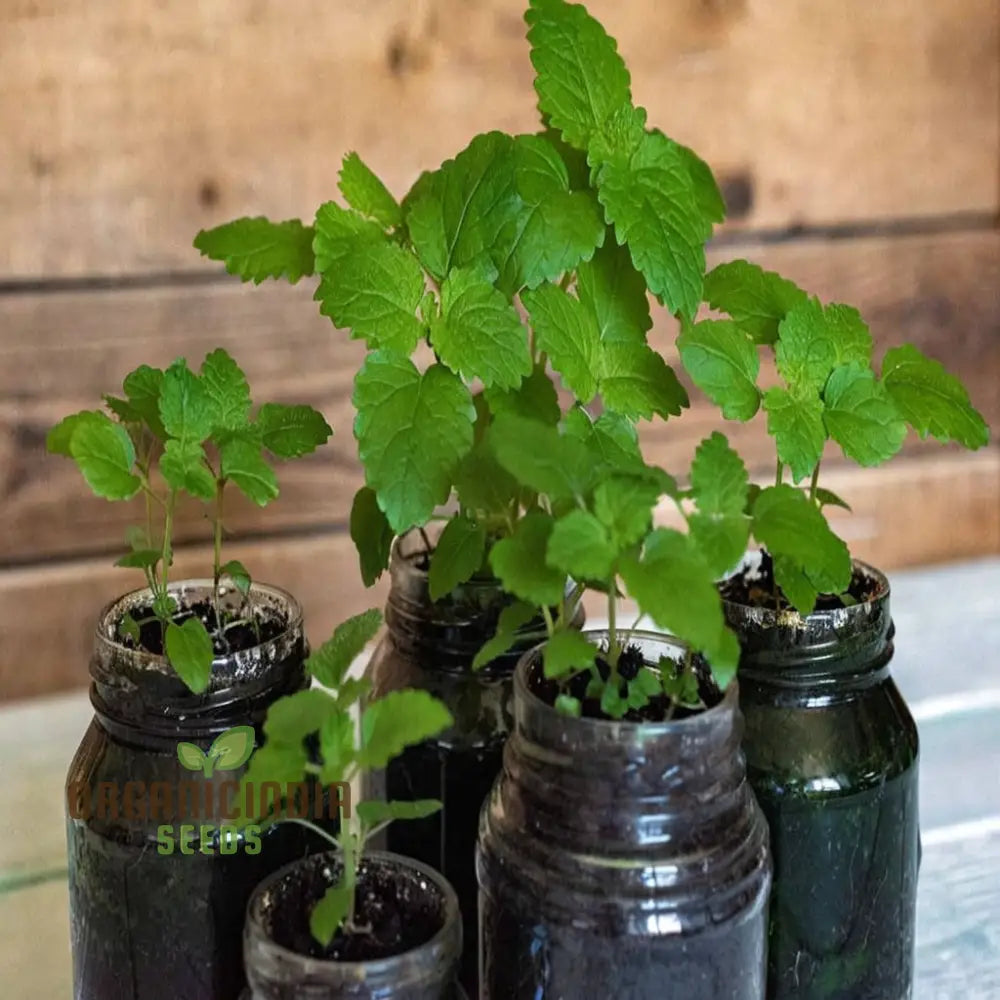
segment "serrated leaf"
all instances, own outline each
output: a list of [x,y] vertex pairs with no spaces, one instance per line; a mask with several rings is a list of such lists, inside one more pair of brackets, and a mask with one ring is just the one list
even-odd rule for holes
[[260,408],[255,421],[255,427],[260,434],[263,447],[277,457],[287,459],[309,454],[326,442],[333,432],[322,413],[307,405],[288,405],[269,403]]
[[689,532],[692,541],[716,577],[722,577],[739,563],[746,551],[751,529],[751,519],[742,513],[732,514],[709,515],[699,512],[693,512],[688,519]]
[[362,653],[365,647],[376,635],[382,624],[382,613],[375,609],[370,609],[343,622],[336,628],[332,636],[308,657],[305,664],[306,670],[324,686],[335,689],[340,687],[352,662]]
[[712,308],[725,313],[758,344],[772,344],[777,340],[779,325],[791,309],[807,300],[806,294],[791,282],[774,272],[766,271],[759,266],[745,260],[734,260],[719,265],[706,275],[704,283],[704,299]]
[[249,386],[246,377],[233,358],[224,349],[220,348],[207,355],[201,367],[200,374],[201,381],[214,408],[213,421],[215,427],[227,430],[239,430],[247,426],[251,402]]
[[73,425],[69,445],[70,454],[90,487],[96,495],[109,500],[126,500],[137,494],[142,482],[132,471],[135,460],[135,450],[129,435],[121,425],[114,422],[105,414],[95,412],[92,417],[80,417]]
[[363,767],[382,768],[408,746],[418,744],[439,734],[453,724],[451,714],[441,702],[423,690],[405,689],[391,692],[369,704],[362,714],[362,747],[359,759]]
[[46,449],[50,453],[72,458],[71,444],[73,433],[79,425],[89,422],[100,426],[106,421],[111,422],[104,412],[96,411],[83,411],[66,416],[57,424],[49,430],[46,439]]
[[833,303],[824,307],[823,314],[835,346],[837,365],[856,363],[867,368],[871,362],[873,346],[873,338],[867,325],[856,308],[843,304]]
[[186,491],[193,496],[206,500],[212,500],[216,494],[216,479],[206,464],[206,458],[203,445],[190,440],[184,441],[168,438],[159,461],[159,467],[164,479],[172,488]]
[[285,278],[294,285],[302,276],[312,275],[315,265],[312,247],[314,231],[296,219],[275,223],[262,216],[240,218],[210,230],[200,230],[194,241],[194,246],[204,256],[224,263],[227,271],[245,281],[252,280],[257,285],[267,278]]
[[554,524],[552,516],[538,512],[533,512],[526,515],[518,522],[512,535],[496,542],[490,552],[490,565],[507,592],[537,606],[556,606],[562,599],[566,581],[564,573],[547,565],[545,555]]
[[557,390],[543,366],[538,366],[526,377],[516,389],[504,391],[498,389],[486,390],[484,394],[490,411],[494,415],[510,413],[554,426],[560,421],[561,413]]
[[687,327],[676,340],[684,367],[698,388],[720,407],[725,418],[746,421],[753,417],[760,405],[760,393],[756,384],[760,368],[760,360],[756,347],[750,337],[732,322],[707,320]]
[[520,485],[498,462],[487,441],[479,441],[461,461],[454,475],[454,486],[460,502],[467,511],[486,514],[502,514],[510,510],[513,502],[519,495]]
[[882,367],[882,383],[904,419],[924,439],[930,434],[941,442],[956,441],[971,449],[977,449],[986,445],[989,439],[989,430],[983,417],[972,405],[965,387],[938,362],[926,356],[911,344],[889,349],[885,356]]
[[906,426],[894,402],[870,369],[853,362],[836,368],[830,376],[824,392],[823,420],[829,434],[841,447],[845,456],[864,466],[875,466],[887,460],[899,451],[906,436]]
[[165,648],[168,661],[182,680],[193,693],[199,694],[207,689],[210,679],[214,655],[212,640],[201,620],[193,617],[187,619],[180,625],[173,621],[167,625],[165,633]]
[[363,582],[366,587],[371,587],[388,567],[394,533],[383,511],[379,508],[376,494],[370,487],[363,487],[355,494],[350,515],[350,534],[358,553]]
[[317,272],[323,274],[350,256],[360,247],[366,244],[383,244],[386,240],[385,234],[379,225],[352,210],[344,208],[335,202],[331,201],[320,206],[315,218],[313,247]]
[[359,803],[356,808],[356,813],[366,827],[370,828],[383,823],[399,820],[409,821],[422,819],[437,813],[442,807],[441,801],[434,799],[407,801],[367,801]]
[[221,468],[221,477],[232,482],[251,500],[260,506],[265,506],[278,496],[279,490],[277,480],[274,472],[263,458],[259,439],[254,436],[238,436],[226,439],[220,444]]
[[318,687],[304,689],[283,697],[272,703],[268,710],[264,725],[264,732],[270,746],[272,742],[297,747],[308,736],[319,731],[326,720],[344,712],[333,695]]
[[645,345],[647,333],[653,326],[644,276],[634,267],[627,247],[618,245],[614,239],[606,239],[591,261],[582,264],[577,268],[576,288],[579,299],[595,318],[602,344],[623,343]]
[[594,492],[594,513],[607,528],[616,546],[623,549],[637,542],[649,532],[653,511],[659,496],[659,489],[644,479],[632,476],[614,475],[600,482]]
[[611,574],[614,562],[618,554],[603,523],[591,513],[577,509],[556,520],[549,538],[545,559],[550,566],[577,580],[607,580]]
[[641,473],[646,468],[639,448],[637,431],[634,424],[621,414],[606,411],[594,422],[582,408],[575,407],[568,412],[564,421],[566,435],[582,442],[590,455],[597,459],[597,464],[608,470]]
[[157,439],[161,440],[167,435],[160,416],[159,402],[162,390],[164,374],[162,370],[145,365],[141,365],[126,376],[123,382],[123,388],[131,405],[141,416]]
[[687,393],[661,355],[644,344],[611,342],[600,346],[600,366],[599,391],[606,407],[631,419],[651,419],[656,414],[665,420],[672,416],[678,416],[683,408],[690,404]]
[[310,932],[315,940],[324,947],[328,947],[348,916],[355,889],[339,884],[328,888],[322,897],[313,907],[309,915]]
[[321,304],[319,312],[331,318],[338,328],[350,330],[352,338],[365,339],[371,349],[383,348],[407,355],[412,353],[425,331],[416,313],[425,292],[425,278],[417,259],[406,249],[383,238],[381,241],[365,240],[356,242],[351,251],[324,272],[315,296]]
[[571,499],[586,492],[594,471],[587,448],[578,440],[571,436],[562,434],[554,427],[510,414],[502,414],[496,417],[490,428],[487,440],[498,461],[518,482],[536,492],[546,494],[554,499]]
[[597,648],[580,633],[574,630],[557,631],[543,646],[543,668],[545,677],[551,679],[560,679],[575,671],[586,669],[594,664],[597,654]]
[[703,217],[710,223],[722,223],[726,216],[726,204],[711,169],[707,163],[688,147],[678,144],[678,149],[685,161],[695,194],[695,198]]
[[767,431],[775,440],[779,460],[790,468],[794,481],[798,482],[812,473],[822,456],[827,434],[823,421],[823,402],[815,390],[809,388],[793,393],[781,387],[773,387],[764,392],[763,407],[767,414]]
[[169,436],[176,439],[185,447],[203,442],[212,434],[215,408],[204,381],[189,369],[184,359],[178,359],[164,372],[159,399],[159,412],[163,427]]
[[577,299],[555,285],[545,284],[534,290],[524,292],[521,297],[535,332],[537,347],[547,354],[554,368],[579,402],[586,403],[592,400],[597,390],[596,372],[600,346],[600,332],[593,314]]
[[486,548],[486,534],[484,526],[464,516],[456,516],[449,521],[442,532],[432,554],[428,576],[429,595],[432,601],[440,600],[459,585],[467,581],[482,567]]
[[353,400],[356,411],[355,431],[368,485],[376,491],[380,505],[394,531],[400,535],[414,525],[425,523],[437,505],[446,501],[457,464],[472,447],[475,410],[470,393],[460,379],[442,365],[435,365],[421,375],[410,360],[376,352],[368,357],[356,377]]
[[241,594],[245,597],[249,594],[252,584],[251,575],[240,560],[229,560],[219,568],[219,576],[228,578]]
[[349,689],[354,679],[350,679],[337,693],[337,702],[342,711],[328,716],[321,724],[319,732],[319,745],[322,762],[320,778],[324,785],[342,781],[348,769],[356,758],[356,724],[351,712],[344,710],[357,703],[357,699],[351,699],[344,696],[352,693]]
[[700,443],[696,451],[691,470],[692,494],[700,512],[711,515],[742,515],[747,499],[749,477],[743,461],[737,452],[730,447],[725,436],[717,431]]
[[528,38],[531,45],[531,60],[536,72],[535,88],[538,94],[540,111],[571,146],[585,150],[590,139],[619,108],[631,102],[629,73],[613,39],[608,36],[604,29],[582,6],[557,0],[533,0],[525,17],[529,25]]
[[527,333],[514,306],[492,283],[496,271],[476,264],[452,270],[441,286],[441,317],[432,322],[430,332],[431,344],[441,361],[468,381],[478,378],[484,386],[514,389],[533,369],[527,342]]
[[340,173],[339,187],[347,202],[357,211],[374,219],[387,228],[394,228],[402,223],[402,213],[399,205],[384,184],[362,160],[355,151],[345,155]]

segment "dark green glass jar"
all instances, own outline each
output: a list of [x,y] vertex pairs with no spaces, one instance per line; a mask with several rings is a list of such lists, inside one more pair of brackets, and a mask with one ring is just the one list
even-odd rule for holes
[[[818,610],[807,616],[726,600],[726,619],[739,635],[742,651],[739,673],[740,701],[746,724],[744,743],[750,781],[770,825],[775,872],[770,908],[768,1000],[904,1000],[912,994],[917,879],[919,860],[918,799],[918,739],[915,724],[888,670],[893,652],[888,580],[880,571],[856,562],[852,590],[864,598],[853,606]],[[729,582],[722,587],[724,597],[734,593]]]

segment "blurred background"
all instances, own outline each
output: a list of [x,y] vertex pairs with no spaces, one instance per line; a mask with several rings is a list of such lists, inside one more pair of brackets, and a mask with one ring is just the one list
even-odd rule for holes
[[[95,405],[130,369],[224,346],[246,367],[255,398],[310,403],[324,410],[337,435],[320,454],[279,471],[283,496],[264,512],[233,504],[230,551],[259,578],[288,587],[301,598],[314,642],[345,616],[384,599],[362,589],[345,520],[360,477],[351,430],[350,381],[363,350],[316,312],[311,282],[246,288],[200,258],[190,245],[197,230],[243,214],[306,218],[334,193],[341,156],[356,149],[400,196],[421,172],[460,150],[477,131],[537,128],[521,0],[115,0],[2,0],[0,27],[0,700],[84,687],[92,627],[102,603],[139,582],[138,574],[112,567],[135,512],[91,497],[71,462],[44,454],[46,429],[66,412]],[[633,74],[635,96],[656,124],[710,161],[727,198],[730,219],[710,249],[710,264],[741,256],[782,272],[823,298],[857,305],[872,327],[878,350],[907,339],[955,369],[994,429],[1000,425],[1000,6],[994,0],[592,0],[589,6],[617,39]],[[824,483],[853,502],[854,515],[838,523],[855,554],[890,570],[1000,552],[1000,449],[992,445],[974,455],[910,440],[904,455],[882,470],[847,470],[830,454]],[[683,474],[699,439],[721,423],[715,409],[696,397],[682,420],[643,426],[650,459]],[[177,576],[206,567],[206,524],[195,509],[180,518]],[[760,475],[772,475],[762,417],[723,428]],[[669,356],[675,330],[661,320],[652,341]]]

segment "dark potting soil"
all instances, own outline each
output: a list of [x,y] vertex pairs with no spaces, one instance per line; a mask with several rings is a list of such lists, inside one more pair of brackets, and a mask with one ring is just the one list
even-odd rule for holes
[[297,953],[320,959],[347,962],[375,961],[399,955],[428,943],[444,926],[444,898],[438,889],[419,872],[363,862],[359,870],[354,923],[357,930],[352,933],[339,932],[326,948],[313,938],[309,929],[309,912],[338,874],[334,867],[326,864],[301,865],[281,881],[281,891],[274,894],[268,909],[269,932],[277,944]]
[[[565,686],[565,692],[580,700],[582,717],[607,721],[650,722],[676,721],[696,715],[719,702],[723,695],[713,680],[707,663],[700,657],[695,657],[691,663],[698,682],[699,695],[704,707],[694,708],[674,704],[667,695],[655,696],[643,709],[630,709],[621,720],[615,720],[603,711],[599,699],[585,696],[591,678],[590,670],[579,673]],[[527,678],[529,690],[552,707],[564,689],[558,682],[545,678],[541,659],[531,665]],[[638,646],[630,645],[619,656],[618,669],[622,682],[620,691],[623,698],[627,693],[627,682],[634,679],[643,665],[658,670],[657,665],[645,661]],[[610,665],[603,655],[598,655],[596,665],[600,675],[605,682],[611,674]]]
[[[778,611],[788,609],[790,605],[785,596],[775,584],[772,558],[766,550],[761,550],[759,564],[742,569],[725,580],[720,587],[721,596],[730,602],[746,606],[775,608],[777,594]],[[864,603],[879,595],[879,582],[856,567],[850,584],[846,592],[856,603]],[[826,611],[844,608],[849,605],[840,594],[820,594],[815,607],[815,611]]]
[[[253,608],[253,622],[237,620],[239,624],[229,624],[222,633],[216,610],[211,601],[203,600],[180,609],[173,619],[178,625],[191,618],[199,618],[212,638],[214,653],[219,656],[247,650],[276,639],[286,628],[288,623],[283,618],[264,609]],[[140,606],[132,611],[132,618],[139,623],[140,638],[138,643],[119,632],[121,643],[128,649],[140,648],[155,655],[164,655],[164,631],[162,623],[156,619],[151,606]],[[222,626],[227,626],[227,618],[223,615]]]

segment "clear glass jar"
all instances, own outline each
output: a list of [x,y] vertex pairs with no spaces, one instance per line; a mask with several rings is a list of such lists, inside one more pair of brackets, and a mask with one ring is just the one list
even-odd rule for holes
[[[250,600],[282,630],[271,641],[215,660],[207,692],[192,694],[163,658],[128,648],[117,639],[121,616],[149,604],[149,590],[134,591],[106,607],[100,615],[90,667],[95,716],[70,766],[67,781],[67,823],[74,988],[75,1000],[236,1000],[244,984],[241,947],[243,915],[253,887],[268,874],[307,850],[303,830],[287,825],[259,833],[227,827],[229,796],[245,769],[215,771],[210,778],[181,766],[177,744],[191,742],[205,752],[219,733],[238,725],[260,726],[271,702],[307,684],[303,666],[306,650],[300,605],[286,592],[255,583]],[[170,590],[182,607],[212,597],[212,581],[194,580],[174,584]],[[221,590],[220,601],[237,603],[240,595]]]
[[288,940],[308,941],[308,913],[339,875],[340,866],[336,853],[317,854],[281,869],[258,887],[248,906],[244,937],[246,970],[249,986],[244,1000],[466,1000],[456,977],[461,948],[461,924],[455,892],[437,872],[422,864],[395,855],[376,852],[366,856],[359,868],[359,893],[370,892],[378,877],[409,885],[409,898],[439,915],[439,927],[426,943],[396,956],[363,962],[338,962],[310,956],[288,947]]
[[[470,665],[481,647],[494,635],[501,610],[512,600],[493,579],[475,578],[436,602],[430,599],[426,566],[427,544],[418,531],[398,539],[391,560],[391,586],[386,609],[387,629],[366,670],[374,699],[404,687],[426,690],[446,704],[455,724],[441,735],[405,750],[385,771],[368,775],[362,788],[366,798],[437,799],[444,803],[442,811],[425,819],[391,825],[379,846],[422,862],[441,872],[455,889],[463,917],[465,945],[462,980],[470,994],[477,994],[478,889],[475,873],[475,850],[481,807],[501,769],[503,748],[511,729],[512,674],[520,657],[532,641],[526,641],[474,673]],[[583,624],[582,608],[576,622]]]
[[888,670],[893,651],[888,579],[876,569],[856,561],[855,574],[871,597],[852,607],[816,611],[808,617],[726,601],[725,614],[741,640],[740,701],[747,725],[744,740],[749,778],[770,825],[775,868],[771,907],[768,998],[781,1000],[903,1000],[912,994],[917,877],[919,862],[918,789],[918,738],[915,724]]
[[[716,706],[694,716],[661,723],[616,722],[563,716],[529,690],[528,675],[541,653],[537,648],[524,655],[515,676],[515,731],[506,747],[503,771],[483,812],[477,864],[480,888],[482,1000],[609,997],[657,1000],[669,995],[691,1000],[760,1000],[764,997],[767,903],[771,874],[766,825],[747,782],[740,744],[742,725],[734,684]],[[683,647],[664,635],[632,633],[650,663],[683,657]],[[591,632],[587,636],[599,644],[607,633]]]

